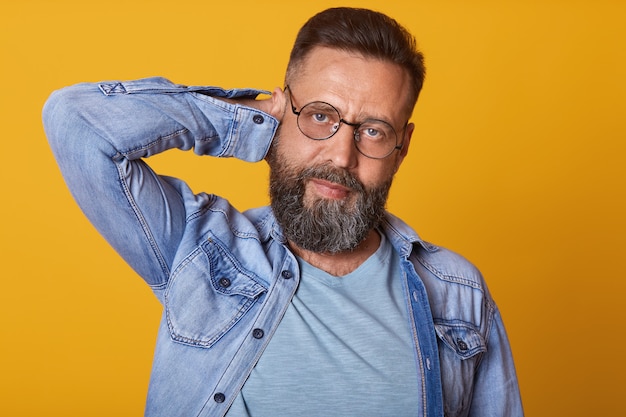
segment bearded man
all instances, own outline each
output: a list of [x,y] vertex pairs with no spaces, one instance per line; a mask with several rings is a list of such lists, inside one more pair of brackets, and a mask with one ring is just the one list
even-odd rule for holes
[[[256,100],[259,90],[182,86],[161,78],[81,84],[55,92],[44,106],[44,124],[53,150],[70,189],[88,218],[152,289],[164,306],[146,407],[146,416],[519,416],[523,414],[512,357],[502,320],[479,272],[461,256],[421,240],[410,227],[384,210],[389,188],[408,151],[414,127],[409,121],[424,80],[423,58],[410,34],[390,17],[365,9],[339,8],[324,11],[311,18],[299,32],[289,61],[284,88],[276,88],[269,99]],[[265,158],[270,166],[270,206],[239,212],[220,196],[193,193],[183,180],[157,175],[146,162],[150,156],[176,147],[199,154],[259,161]]]

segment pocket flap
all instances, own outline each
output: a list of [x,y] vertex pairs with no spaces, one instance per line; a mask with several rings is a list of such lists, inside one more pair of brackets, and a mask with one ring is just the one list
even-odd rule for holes
[[435,324],[436,333],[443,343],[455,352],[462,359],[467,359],[479,353],[487,351],[484,337],[473,327],[466,323],[459,323],[441,322]]
[[244,269],[230,253],[213,240],[209,240],[188,257],[172,274],[165,296],[165,303],[167,322],[172,339],[178,342],[203,347],[210,347],[235,325],[255,303],[259,297],[267,290],[253,273]]

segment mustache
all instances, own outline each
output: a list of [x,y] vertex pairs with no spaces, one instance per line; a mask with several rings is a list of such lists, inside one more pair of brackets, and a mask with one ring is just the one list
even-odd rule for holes
[[329,181],[351,189],[358,192],[365,192],[365,186],[353,175],[345,169],[337,168],[327,165],[317,165],[315,166],[308,167],[299,172],[295,179],[300,183],[304,183],[306,180],[314,178]]

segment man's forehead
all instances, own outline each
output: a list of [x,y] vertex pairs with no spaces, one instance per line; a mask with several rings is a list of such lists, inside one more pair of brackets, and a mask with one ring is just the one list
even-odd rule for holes
[[[410,78],[407,70],[397,64],[387,60],[366,56],[359,52],[327,47],[315,47],[295,69],[288,82],[299,107],[312,101],[326,101],[344,112],[351,111],[365,111],[364,116],[402,123],[406,122],[412,111],[406,109],[413,106],[409,103],[410,87]],[[357,109],[349,107],[362,105],[366,107]]]
[[319,84],[330,81],[337,77],[342,83],[353,84],[357,87],[368,87],[368,80],[377,80],[376,85],[387,89],[388,93],[404,91],[410,87],[411,77],[408,70],[399,64],[387,59],[366,55],[357,51],[321,46],[317,46],[310,51],[301,62],[297,64],[286,80],[288,85],[305,84]]

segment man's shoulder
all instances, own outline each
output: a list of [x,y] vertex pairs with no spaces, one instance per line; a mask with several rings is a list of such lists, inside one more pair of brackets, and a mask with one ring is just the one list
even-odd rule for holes
[[420,274],[422,279],[434,278],[438,280],[470,286],[481,290],[485,287],[483,278],[477,267],[463,256],[458,253],[444,247],[435,245],[422,239],[409,225],[394,215],[387,213],[384,229],[386,234],[402,257],[408,257],[418,270],[429,273]]
[[422,241],[414,246],[412,257],[421,267],[425,269],[436,278],[443,281],[453,283],[470,286],[477,289],[483,290],[485,286],[484,279],[478,268],[470,261],[460,254],[449,249],[429,243],[429,242]]
[[260,207],[252,208],[243,212],[244,216],[253,224],[257,231],[262,242],[266,242],[272,238],[272,234],[276,229],[276,221],[272,210],[270,206],[262,206]]

